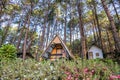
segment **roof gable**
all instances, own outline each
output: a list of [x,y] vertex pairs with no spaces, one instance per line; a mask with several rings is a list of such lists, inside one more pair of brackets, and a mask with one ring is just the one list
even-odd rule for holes
[[101,51],[103,50],[98,47],[94,45],[87,51],[95,50],[93,49],[101,50]]
[[43,52],[41,56],[43,57],[44,56],[48,56],[45,54],[49,51],[51,51],[50,48],[50,47],[54,47],[54,44],[61,44],[64,50],[67,51],[67,52],[69,56],[69,57],[74,58],[74,57],[70,52],[67,47],[62,40],[57,34],[49,44],[45,51]]
[[61,43],[61,42],[58,36],[57,36],[53,39],[52,43]]

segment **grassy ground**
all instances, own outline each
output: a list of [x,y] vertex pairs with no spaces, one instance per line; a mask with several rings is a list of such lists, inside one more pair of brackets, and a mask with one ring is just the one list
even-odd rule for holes
[[44,61],[38,62],[34,60],[29,59],[24,61],[20,59],[17,59],[13,61],[5,61],[5,60],[0,62],[0,80],[116,80],[120,79],[120,74],[119,76],[120,69],[120,65],[119,65],[111,60],[102,60],[98,59],[92,60],[83,60],[83,61],[79,59],[80,60],[70,60],[72,61],[66,60],[57,60],[53,62],[49,61]]

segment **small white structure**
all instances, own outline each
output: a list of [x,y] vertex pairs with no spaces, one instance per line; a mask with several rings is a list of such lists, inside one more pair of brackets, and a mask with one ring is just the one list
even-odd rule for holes
[[103,54],[102,49],[101,49],[98,47],[94,45],[88,50],[88,59],[94,59],[99,58],[103,58]]

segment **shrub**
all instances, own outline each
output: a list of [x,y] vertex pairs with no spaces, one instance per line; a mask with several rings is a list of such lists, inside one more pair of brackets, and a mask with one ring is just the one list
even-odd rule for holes
[[2,45],[2,47],[0,49],[0,60],[5,59],[6,60],[11,59],[15,59],[16,57],[16,49],[14,45],[8,44],[4,44],[6,45]]
[[99,59],[93,60],[84,60],[84,62],[81,61],[83,60],[70,61],[62,59],[50,62],[52,61],[44,61],[38,62],[32,59],[28,59],[23,61],[22,59],[18,59],[9,61],[3,60],[1,61],[0,70],[0,80],[119,80],[120,78],[120,73],[119,75],[120,70],[120,66],[116,63],[115,63],[111,60],[105,60],[105,62],[102,61],[104,60],[97,60]]

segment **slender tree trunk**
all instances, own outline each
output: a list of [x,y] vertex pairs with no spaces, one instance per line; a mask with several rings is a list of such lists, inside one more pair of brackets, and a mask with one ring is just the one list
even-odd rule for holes
[[70,46],[72,42],[72,40],[71,42],[72,36],[72,27],[70,25]]
[[[118,20],[118,24],[120,25],[120,19],[116,8],[113,0],[111,0],[113,6]],[[119,38],[120,36],[119,33],[120,35],[120,30],[118,30],[118,34]],[[119,1],[120,3],[120,0]]]
[[83,23],[82,16],[82,6],[81,1],[80,1],[77,6],[78,10],[79,18],[79,26],[81,39],[82,51],[82,58],[84,55],[85,60],[86,58],[86,43],[85,36]]
[[[14,36],[15,38],[15,40],[14,38],[12,42],[13,42],[14,44],[17,39],[18,38],[18,43],[17,41],[16,46],[18,53],[20,51],[19,48],[21,41],[23,33],[23,29],[20,29],[20,23],[20,21],[17,29],[17,35],[19,32],[20,34],[19,37],[16,36],[18,35]],[[22,18],[24,17],[22,16],[21,16]],[[20,30],[20,32],[18,31]],[[20,18],[20,20],[21,20],[21,19]]]
[[25,30],[25,35],[23,48],[23,60],[25,60],[26,56],[26,52],[27,48],[26,50],[27,43],[28,31],[28,29]]
[[32,43],[34,39],[34,34],[37,28],[35,27],[34,31],[31,33],[29,42],[27,42],[28,44],[27,50],[26,50],[29,54],[30,52],[30,48],[31,50]]
[[120,21],[119,16],[117,10],[113,1],[114,0],[111,0],[113,6],[118,20],[119,23]]
[[94,0],[93,0],[93,4],[95,16],[96,22],[98,29],[99,38],[100,40],[100,44],[99,44],[101,49],[103,50],[103,45],[102,41],[101,30],[98,18],[97,13],[95,2]]
[[28,46],[26,50],[29,54],[30,52],[30,48],[31,50],[32,43],[34,39],[34,34],[30,34],[32,35],[30,38],[29,42],[27,42],[28,44]]
[[112,44],[111,43],[108,31],[106,28],[107,41],[108,41],[109,49],[110,52],[113,52]]
[[16,45],[18,51],[20,51],[19,48],[21,41],[23,33],[23,29],[20,30],[20,35],[19,35],[17,44]]
[[46,44],[46,48],[48,45],[49,36],[50,30],[50,25],[48,25],[47,30],[47,37]]
[[67,6],[66,9],[66,11],[65,15],[66,13],[65,17],[65,21],[64,32],[64,42],[66,45],[66,33],[67,21],[67,16],[66,18],[67,14]]
[[53,34],[55,34],[57,30],[56,29],[57,25],[57,21],[56,19],[53,29],[54,27],[53,32]]
[[45,22],[44,24],[42,32],[42,35],[40,43],[41,44],[39,48],[39,50],[45,49],[44,48],[44,43],[45,39],[46,27]]
[[112,32],[115,43],[116,50],[119,52],[120,52],[120,41],[117,31],[113,18],[110,13],[110,11],[109,11],[107,6],[105,2],[105,0],[101,0],[103,7],[106,13],[112,28]]
[[30,51],[32,44],[33,38],[31,38],[31,40],[27,43],[29,43],[27,48],[26,50],[29,54],[30,52]]
[[94,28],[95,30],[95,27],[92,22],[92,26],[91,26],[93,31],[94,39],[95,43],[96,41],[96,37],[95,32]]
[[98,31],[96,25],[95,18],[94,14],[95,16],[94,10],[92,10],[93,19],[93,23],[92,23],[95,29],[96,37],[96,43],[98,38],[98,32],[97,34]]
[[[26,22],[28,25],[25,30],[25,34],[24,41],[23,45],[24,43],[23,48],[23,59],[24,61],[26,57],[27,47],[26,49],[27,45],[27,42],[29,29],[30,23],[30,18],[31,14],[28,13],[27,16],[27,22]],[[25,26],[26,26],[26,25],[25,24]]]

